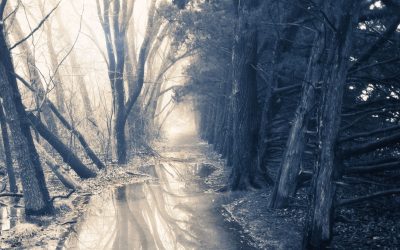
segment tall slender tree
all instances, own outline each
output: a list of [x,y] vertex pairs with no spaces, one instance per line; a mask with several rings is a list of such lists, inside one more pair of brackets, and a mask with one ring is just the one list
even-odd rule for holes
[[232,171],[232,189],[245,189],[250,185],[257,186],[256,180],[257,174],[256,160],[258,132],[257,111],[257,91],[256,72],[255,65],[257,65],[257,29],[251,18],[252,12],[256,10],[259,5],[259,1],[255,0],[247,0],[243,1],[239,1],[236,7],[237,11],[236,31],[232,57],[233,73],[232,101],[233,123],[233,149],[234,153]]
[[326,60],[326,64],[322,86],[322,100],[321,113],[318,126],[320,147],[319,156],[315,169],[313,187],[315,191],[312,203],[310,215],[310,222],[306,236],[306,245],[311,248],[319,249],[327,245],[330,241],[332,237],[333,213],[333,205],[335,194],[335,187],[333,182],[338,161],[335,155],[340,124],[343,93],[349,67],[351,51],[353,43],[353,33],[357,26],[360,7],[359,1],[353,0],[343,0],[339,1],[322,1],[320,8],[327,16],[324,23],[326,28],[324,39],[331,41],[326,48],[328,54]]

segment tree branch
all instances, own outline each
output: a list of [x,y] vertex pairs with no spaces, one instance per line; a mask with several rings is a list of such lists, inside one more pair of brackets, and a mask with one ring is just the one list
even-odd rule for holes
[[66,199],[70,197],[75,191],[75,189],[71,189],[69,193],[66,195],[61,195],[55,196],[51,198],[51,202],[53,202],[55,199],[60,198]]
[[0,193],[0,197],[23,197],[23,194],[17,193]]
[[[63,0],[60,0],[53,9],[49,12],[29,34],[24,38],[17,42],[9,48],[10,51],[30,38],[37,30],[41,28],[41,27],[44,23],[50,16],[58,7],[62,1]],[[3,0],[3,2],[7,2],[4,0]]]
[[377,41],[368,48],[363,54],[359,56],[357,61],[350,67],[349,72],[355,71],[361,64],[369,60],[369,59],[388,39],[396,30],[398,26],[400,23],[400,15],[397,15],[396,19],[393,21],[383,34],[379,37]]
[[390,162],[381,164],[366,166],[360,166],[347,168],[344,170],[346,174],[347,173],[371,173],[385,171],[391,170],[395,170],[400,168],[400,161],[393,161],[395,162]]
[[395,145],[395,144],[399,143],[400,139],[400,133],[396,133],[389,136],[382,138],[378,140],[366,143],[352,147],[345,149],[343,151],[342,157],[347,158],[367,153],[382,147]]
[[391,195],[400,193],[400,189],[393,189],[389,190],[383,191],[378,192],[368,195],[350,199],[345,199],[338,202],[335,207],[339,207],[361,202],[379,197]]
[[397,126],[386,127],[388,128],[383,128],[367,132],[363,133],[353,134],[353,135],[342,138],[337,142],[340,143],[341,143],[349,141],[355,139],[355,138],[372,136],[380,133],[391,132],[391,131],[400,129],[400,125],[395,125]]

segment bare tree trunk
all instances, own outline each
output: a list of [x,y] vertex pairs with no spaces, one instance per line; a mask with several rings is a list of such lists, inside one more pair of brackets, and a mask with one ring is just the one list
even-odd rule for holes
[[344,86],[346,81],[353,35],[353,31],[356,27],[359,11],[359,1],[353,0],[340,0],[342,1],[324,2],[322,10],[326,13],[328,13],[328,17],[336,28],[337,32],[334,33],[331,29],[327,30],[324,38],[331,42],[327,51],[332,55],[332,59],[327,62],[330,68],[325,69],[326,81],[322,87],[322,99],[321,116],[319,120],[319,132],[320,150],[319,159],[314,175],[314,195],[307,232],[305,236],[306,247],[311,248],[320,249],[328,245],[332,237],[333,215],[333,204],[335,193],[335,188],[333,181],[336,161],[335,156],[335,148],[340,126],[341,112],[343,94]]
[[4,152],[5,156],[5,161],[6,167],[9,183],[9,188],[10,192],[14,193],[18,193],[18,188],[17,188],[15,175],[13,166],[12,157],[9,138],[8,133],[7,125],[5,115],[3,109],[3,107],[0,102],[0,123],[2,135]]
[[53,158],[52,156],[48,154],[44,148],[38,143],[34,143],[39,153],[49,167],[52,171],[66,188],[75,190],[81,188],[79,184],[70,176],[65,172],[62,169]]
[[102,6],[98,0],[97,5],[99,17],[104,32],[108,56],[109,76],[112,91],[113,101],[113,109],[115,110],[114,133],[116,144],[117,159],[119,164],[123,164],[127,163],[127,147],[125,129],[126,122],[130,112],[137,100],[142,90],[144,82],[144,78],[145,66],[149,50],[156,34],[154,28],[156,1],[152,0],[149,8],[146,32],[141,46],[135,75],[136,79],[135,87],[125,103],[124,79],[126,35],[133,7],[131,1],[128,5],[126,0],[122,2],[118,0],[114,1],[112,7],[109,1],[104,0]]
[[[57,58],[57,54],[54,47],[53,42],[52,27],[51,22],[46,22],[46,28],[47,44],[49,52],[50,59],[52,72],[53,72],[53,78],[52,80],[54,84],[55,89],[57,106],[61,113],[64,113],[65,109],[65,97],[64,92],[63,85],[59,71],[58,66],[59,68],[59,63]],[[43,12],[43,6],[42,8],[41,6],[42,10]]]
[[[35,98],[37,107],[42,109],[43,113],[43,117],[50,130],[57,135],[58,133],[56,124],[50,110],[46,104],[42,102],[42,98],[38,96],[38,92],[45,96],[48,94],[45,89],[41,79],[40,74],[36,66],[36,61],[34,55],[29,47],[27,43],[23,43],[19,46],[21,46],[21,51],[25,54],[27,67],[32,85],[36,91],[36,96]],[[20,40],[25,37],[17,20],[14,20],[12,27],[17,40]]]
[[301,163],[305,145],[305,136],[312,108],[314,107],[315,91],[323,73],[323,68],[320,62],[323,54],[324,40],[318,35],[316,35],[311,56],[308,67],[306,76],[303,84],[303,88],[300,103],[297,108],[293,122],[290,131],[278,176],[270,202],[270,206],[274,208],[280,208],[286,206],[288,199],[294,195],[296,189],[296,185]]
[[233,86],[232,90],[234,119],[233,136],[233,165],[231,177],[231,189],[236,190],[245,189],[250,185],[259,187],[254,178],[258,175],[257,171],[256,161],[257,151],[258,125],[257,116],[257,92],[256,71],[253,65],[257,65],[257,31],[250,19],[251,11],[258,7],[258,1],[247,1],[239,2],[238,7],[238,18],[236,30],[236,38],[234,42],[233,55]]
[[[276,34],[278,37],[275,42],[271,57],[272,59],[270,72],[266,80],[266,85],[265,94],[263,98],[263,104],[261,112],[258,147],[258,167],[263,173],[265,179],[269,184],[273,184],[274,182],[268,172],[267,161],[269,156],[267,155],[269,138],[268,137],[269,131],[268,127],[272,121],[272,111],[274,97],[276,96],[275,90],[279,87],[278,75],[282,66],[280,66],[285,59],[283,54],[292,48],[294,44],[289,41],[294,40],[299,30],[299,28],[295,26],[289,26],[282,28],[281,35]],[[284,17],[288,23],[292,22],[300,17],[302,13],[300,8],[292,7],[286,17]],[[260,46],[258,53],[261,53],[264,48],[264,44]],[[266,39],[270,39],[268,36]]]
[[81,160],[75,155],[69,147],[64,144],[61,140],[49,131],[46,127],[36,116],[32,114],[28,114],[28,118],[32,125],[47,142],[58,152],[63,159],[65,163],[66,163],[82,178],[92,178],[96,176],[96,173],[83,164]]
[[71,125],[63,116],[57,109],[54,105],[54,104],[47,100],[49,106],[55,115],[59,120],[63,126],[74,134],[76,138],[77,138],[84,150],[87,155],[99,169],[104,169],[105,167],[104,163],[100,160],[91,148],[82,134]]
[[[149,51],[151,47],[154,24],[155,12],[155,0],[151,0],[151,5],[149,9],[146,32],[145,36],[142,43],[139,54],[138,61],[135,75],[136,79],[135,87],[133,91],[130,95],[125,106],[124,99],[122,103],[118,103],[119,98],[116,98],[118,104],[117,106],[123,105],[117,108],[116,114],[115,129],[117,144],[117,148],[118,162],[121,164],[125,164],[127,160],[127,150],[125,134],[125,127],[127,119],[131,110],[138,99],[142,90],[144,82],[145,67],[148,56]],[[123,57],[126,55],[122,54],[118,57]],[[122,87],[123,89],[123,82]]]
[[21,179],[23,190],[25,205],[25,212],[27,215],[34,214],[43,214],[51,212],[53,208],[46,185],[45,179],[38,155],[35,148],[31,134],[30,127],[26,120],[26,115],[14,74],[14,68],[4,34],[3,26],[1,26],[0,35],[0,95],[3,101],[3,106],[9,125],[11,131],[13,146],[21,172]]

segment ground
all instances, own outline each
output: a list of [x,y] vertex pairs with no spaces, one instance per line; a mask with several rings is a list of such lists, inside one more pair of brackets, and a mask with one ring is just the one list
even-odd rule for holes
[[[268,203],[271,190],[267,188],[260,190],[254,190],[235,192],[220,192],[227,182],[230,170],[220,156],[213,151],[210,145],[193,138],[188,146],[172,145],[177,148],[171,153],[171,144],[167,141],[158,142],[153,145],[154,150],[151,155],[135,157],[126,167],[109,166],[107,171],[100,172],[97,178],[81,182],[82,188],[67,199],[56,199],[55,204],[56,209],[55,216],[31,217],[29,221],[19,220],[14,228],[8,228],[15,222],[6,220],[6,208],[8,200],[2,199],[2,221],[1,249],[21,248],[38,249],[51,249],[63,246],[70,233],[76,231],[76,225],[82,222],[83,215],[89,212],[91,197],[100,197],[110,190],[132,183],[154,181],[154,176],[149,175],[147,169],[151,166],[162,163],[174,162],[175,165],[194,167],[205,193],[211,193],[213,210],[218,214],[222,214],[226,222],[226,226],[236,231],[241,242],[245,242],[253,249],[300,249],[307,204],[306,197],[306,189],[300,190],[288,209],[269,209]],[[334,249],[374,249],[378,248],[391,249],[397,249],[400,243],[399,238],[400,226],[397,222],[400,218],[400,200],[395,196],[337,209],[335,213],[336,222],[333,230],[334,236],[331,246]],[[52,196],[68,192],[59,185],[54,185],[56,181],[49,171],[45,171],[50,184]],[[344,187],[339,189],[338,197],[352,197],[366,192],[361,187],[355,190],[348,190]],[[11,215],[21,218],[21,202],[11,210]]]
[[[255,190],[231,192],[225,192],[220,199],[220,203],[223,209],[223,214],[227,220],[231,221],[240,225],[242,237],[249,239],[250,244],[257,249],[301,249],[302,235],[302,230],[305,216],[304,205],[298,202],[291,208],[281,210],[269,209],[268,204],[271,189],[263,189],[261,190]],[[209,160],[218,169],[212,175],[207,178],[207,182],[213,189],[218,190],[226,184],[229,177],[230,169],[226,167],[225,162],[212,149],[210,145],[206,150],[205,154],[207,154]]]

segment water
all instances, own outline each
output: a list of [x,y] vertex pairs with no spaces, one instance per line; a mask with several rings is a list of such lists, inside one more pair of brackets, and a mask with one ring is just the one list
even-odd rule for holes
[[22,200],[18,198],[9,197],[4,199],[0,202],[4,202],[6,203],[0,205],[0,235],[1,235],[3,231],[8,231],[15,227],[19,221],[19,218],[21,218],[22,208]]
[[7,231],[15,227],[18,221],[18,217],[20,212],[20,209],[19,208],[11,207],[0,207],[0,231]]
[[236,226],[224,220],[215,202],[220,194],[206,191],[207,187],[200,177],[211,173],[210,169],[199,173],[199,161],[204,160],[200,148],[206,146],[195,139],[178,140],[175,144],[170,143],[161,151],[162,155],[166,157],[159,161],[156,165],[143,167],[143,171],[155,177],[157,181],[152,181],[124,186],[108,192],[93,198],[83,221],[78,225],[77,230],[66,242],[65,249],[222,249],[251,249],[239,236]]

